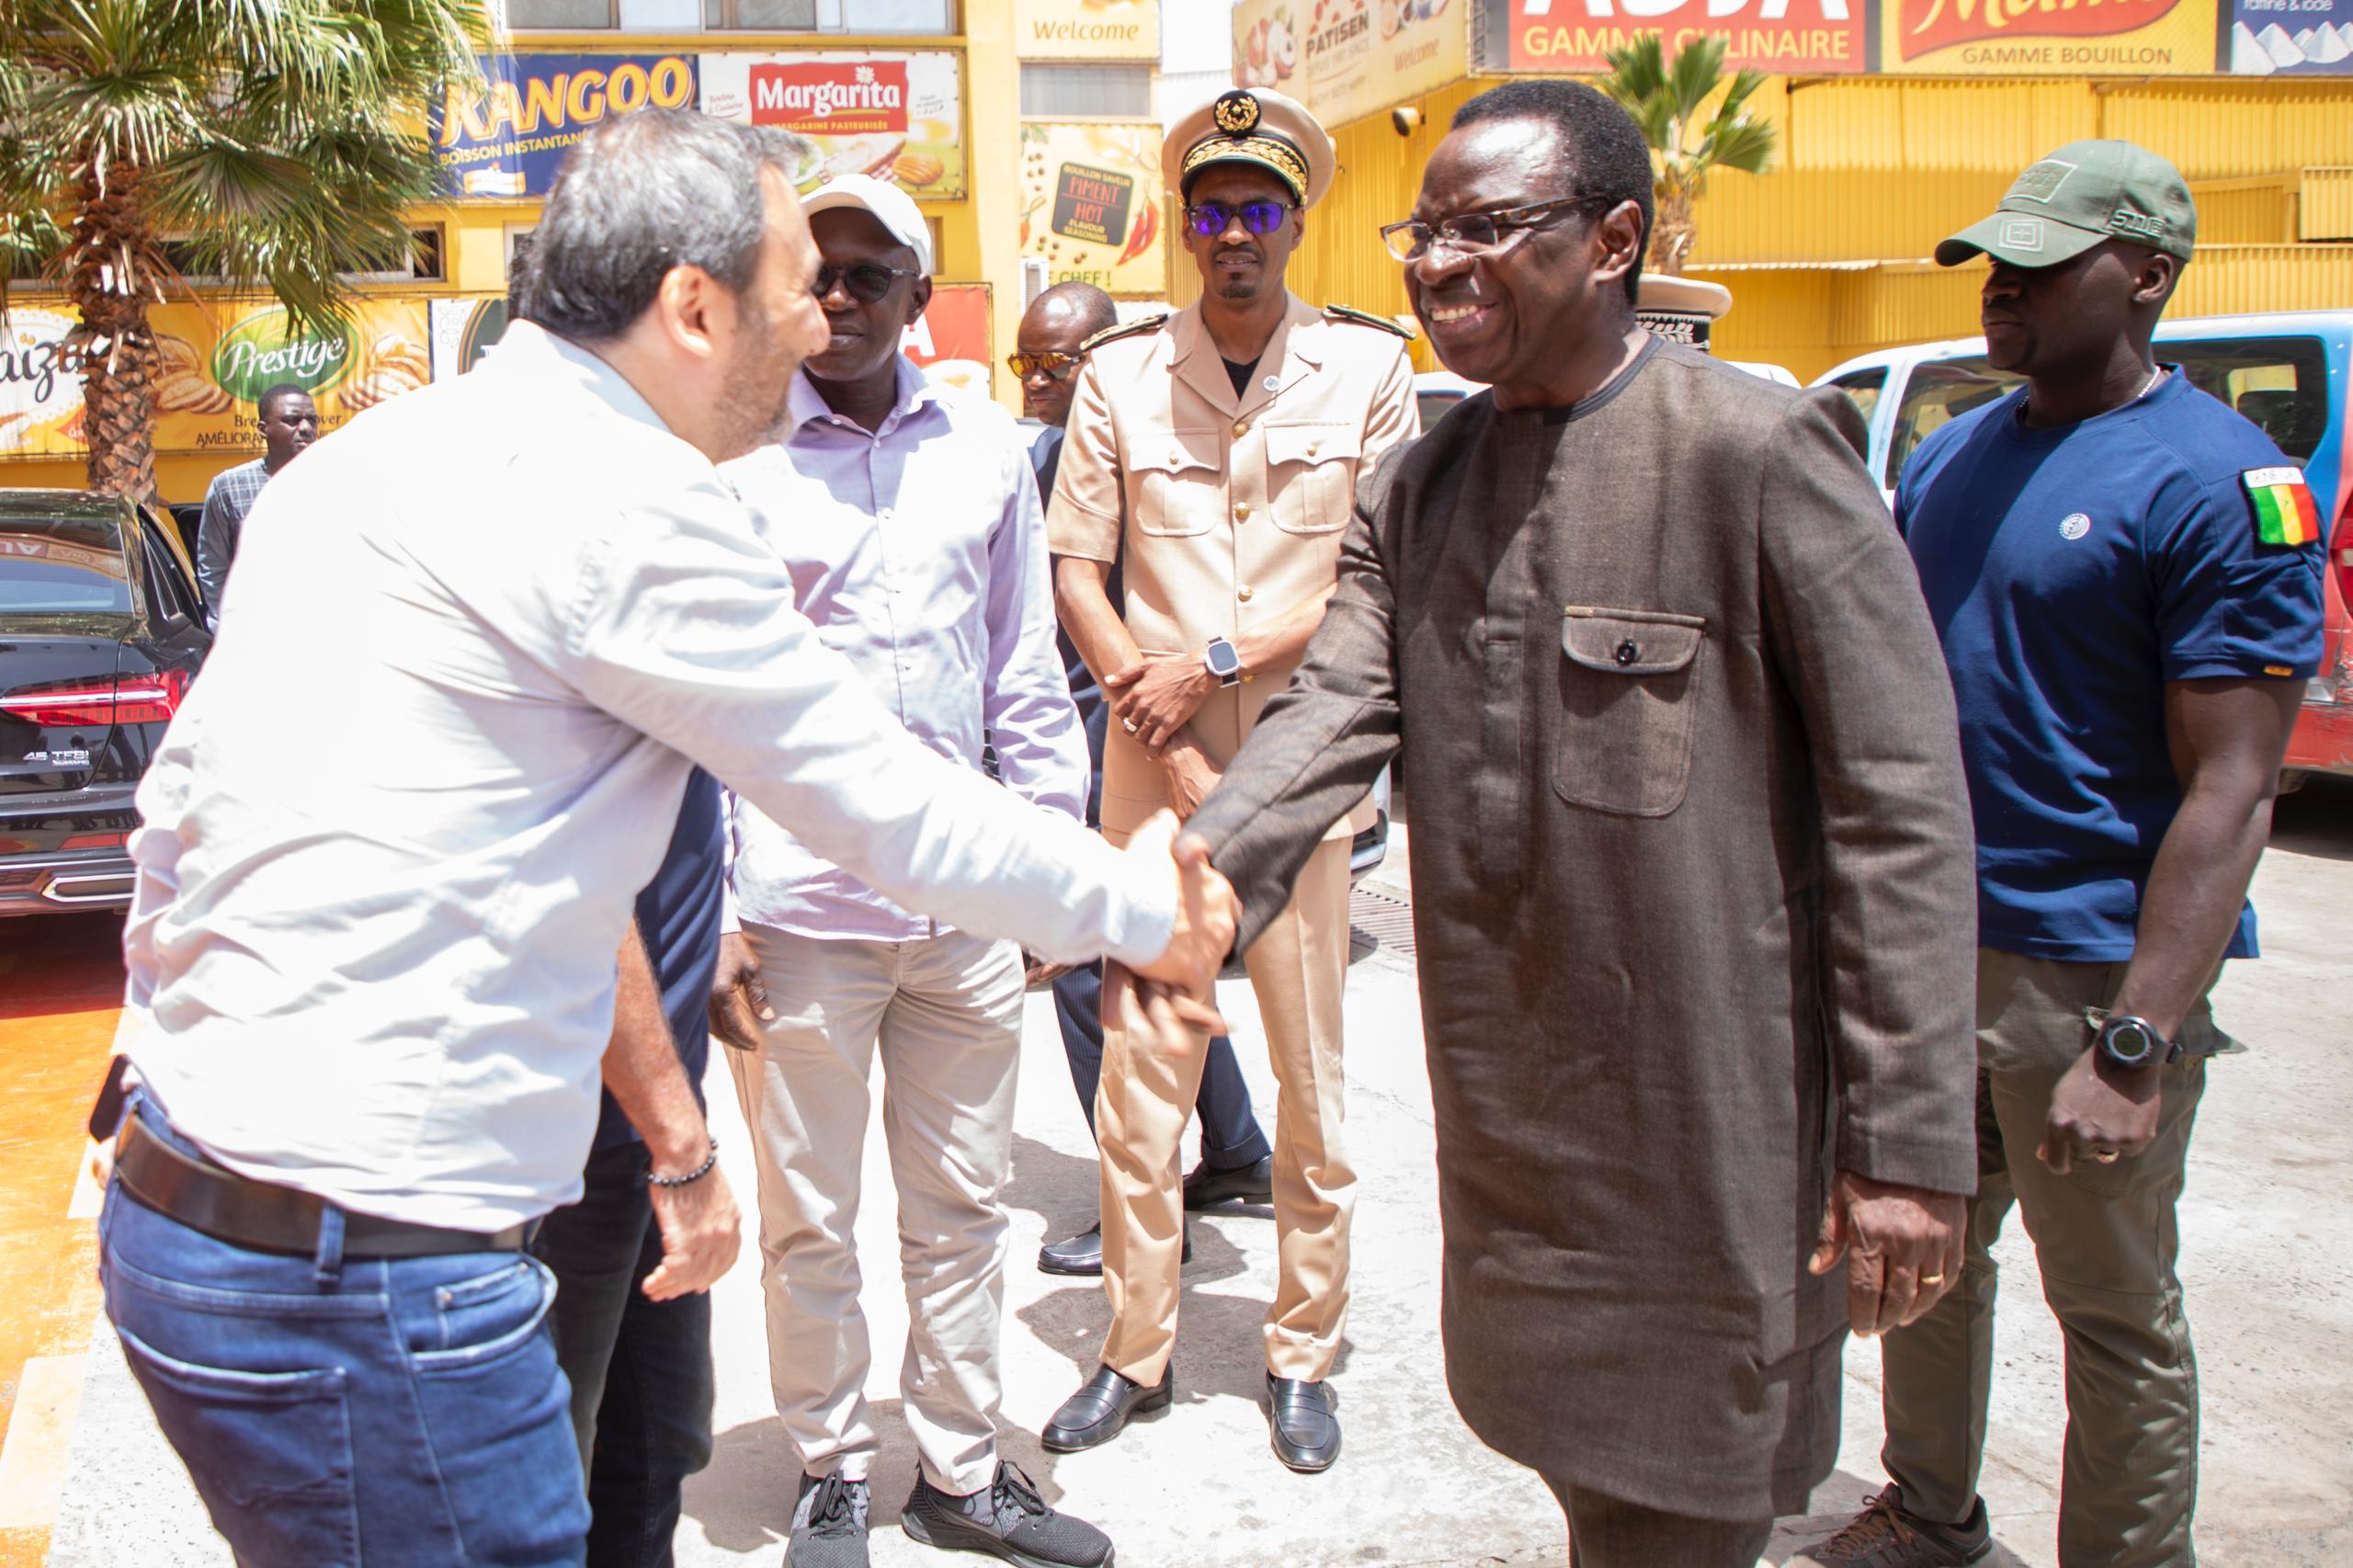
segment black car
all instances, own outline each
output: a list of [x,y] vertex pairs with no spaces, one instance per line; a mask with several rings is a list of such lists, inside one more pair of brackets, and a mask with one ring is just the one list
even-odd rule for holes
[[168,521],[126,499],[84,492],[0,489],[0,916],[126,904],[133,880],[125,839],[137,824],[133,798],[142,776],[211,642],[187,551]]

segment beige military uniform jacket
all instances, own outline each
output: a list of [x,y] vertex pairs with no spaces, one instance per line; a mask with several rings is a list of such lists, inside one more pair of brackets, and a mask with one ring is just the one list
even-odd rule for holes
[[[1295,298],[1240,395],[1195,305],[1173,314],[1160,327],[1108,341],[1092,351],[1078,376],[1047,528],[1053,553],[1123,563],[1126,627],[1143,653],[1197,653],[1213,635],[1233,639],[1290,609],[1335,583],[1342,533],[1351,520],[1356,478],[1391,447],[1419,433],[1417,410],[1404,338],[1383,327],[1318,311]],[[1161,767],[1114,723],[1107,739],[1101,820],[1112,834],[1130,832],[1168,802]],[[1222,769],[1292,674],[1288,666],[1252,672],[1241,685],[1214,692],[1191,722],[1192,735]],[[1347,836],[1372,823],[1370,805],[1361,802],[1326,835]]]

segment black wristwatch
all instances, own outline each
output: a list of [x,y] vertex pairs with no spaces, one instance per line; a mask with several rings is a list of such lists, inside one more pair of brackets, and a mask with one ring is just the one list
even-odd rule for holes
[[1203,662],[1209,672],[1218,679],[1221,687],[1229,687],[1239,684],[1242,665],[1238,652],[1231,642],[1222,636],[1211,638],[1205,647]]
[[2170,1062],[2178,1055],[2178,1046],[2165,1039],[2148,1020],[2130,1015],[2111,1015],[2100,1027],[2093,1041],[2100,1059],[2115,1068],[2132,1071],[2161,1062]]

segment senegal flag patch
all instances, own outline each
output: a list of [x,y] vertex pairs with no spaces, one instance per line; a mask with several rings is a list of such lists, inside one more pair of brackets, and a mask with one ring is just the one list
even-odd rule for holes
[[2316,507],[2299,468],[2274,467],[2244,472],[2242,478],[2253,504],[2258,538],[2263,543],[2279,546],[2298,546],[2317,540],[2319,534]]

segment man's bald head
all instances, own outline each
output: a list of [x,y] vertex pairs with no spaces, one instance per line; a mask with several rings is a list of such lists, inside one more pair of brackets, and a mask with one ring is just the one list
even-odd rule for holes
[[[1110,296],[1092,284],[1072,281],[1056,285],[1038,294],[1023,315],[1017,333],[1017,349],[1021,355],[1078,357],[1081,346],[1092,335],[1117,324],[1117,312]],[[1057,373],[1035,368],[1022,377],[1024,415],[1058,427],[1066,422],[1074,391],[1074,367],[1065,366]]]

